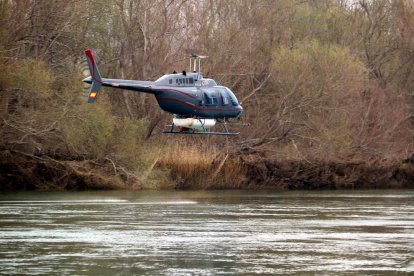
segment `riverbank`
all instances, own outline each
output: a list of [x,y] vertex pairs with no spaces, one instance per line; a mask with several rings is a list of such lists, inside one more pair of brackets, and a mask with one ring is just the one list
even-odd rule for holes
[[[410,65],[414,59],[414,6],[411,1],[361,1],[351,6],[342,1],[255,1],[248,5],[241,1],[197,1],[197,6],[191,1],[172,1],[167,10],[164,2],[123,5],[123,1],[55,1],[25,1],[9,0],[0,5],[0,104],[0,190],[11,190],[172,189],[307,189],[413,188],[413,163],[403,161],[414,154],[414,71]],[[92,88],[81,80],[91,74],[86,63],[85,49],[93,49],[103,77],[157,82],[166,73],[188,70],[188,54],[192,52],[209,57],[198,70],[206,78],[201,84],[179,83],[159,94],[129,92],[108,87],[102,89],[91,105],[87,100]],[[229,131],[241,134],[236,136],[210,135],[160,135],[171,126],[172,115],[163,110],[168,101],[184,117],[210,116],[218,110],[225,117]],[[210,79],[230,89],[237,98],[230,101],[211,87],[204,91],[211,94],[211,102],[200,92]],[[244,107],[239,120],[230,118],[226,111],[236,101]],[[197,90],[197,98],[203,100],[194,106],[188,103],[193,95],[188,90]],[[134,18],[146,18],[151,14],[151,19],[144,30]],[[220,115],[210,132],[223,132]],[[168,98],[165,93],[173,91],[180,97]]]
[[259,153],[246,156],[235,154],[220,155],[190,164],[188,160],[158,159],[152,164],[144,176],[131,173],[107,159],[101,161],[54,156],[36,156],[17,151],[3,150],[0,155],[0,190],[88,190],[111,189],[126,189],[130,190],[145,189],[239,189],[308,190],[361,189],[385,189],[414,188],[414,160],[389,161],[354,162],[316,160],[282,160],[266,157]]

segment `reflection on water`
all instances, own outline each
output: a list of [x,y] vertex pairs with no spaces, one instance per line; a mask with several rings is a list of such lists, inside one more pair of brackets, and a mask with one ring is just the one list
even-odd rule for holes
[[261,274],[316,273],[335,274],[347,272],[351,274],[389,272],[414,272],[414,191],[397,191],[319,192],[253,192],[249,191],[185,192],[84,192],[0,194],[0,274],[134,274],[161,275]]

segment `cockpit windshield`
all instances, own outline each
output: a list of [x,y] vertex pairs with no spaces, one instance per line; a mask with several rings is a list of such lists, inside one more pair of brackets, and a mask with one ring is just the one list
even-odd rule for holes
[[226,87],[225,86],[226,93],[227,91],[228,96],[230,96],[230,100],[233,106],[237,106],[239,105],[238,101],[236,97],[232,91]]

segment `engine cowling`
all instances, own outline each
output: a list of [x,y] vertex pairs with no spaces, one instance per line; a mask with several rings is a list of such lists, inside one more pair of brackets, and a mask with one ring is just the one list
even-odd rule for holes
[[214,119],[206,119],[186,118],[173,118],[173,124],[178,127],[190,129],[194,130],[203,131],[208,129],[212,127],[216,124],[216,120]]

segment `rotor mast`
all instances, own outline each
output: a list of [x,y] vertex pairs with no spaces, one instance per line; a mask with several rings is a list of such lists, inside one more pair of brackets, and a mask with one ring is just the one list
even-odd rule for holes
[[190,71],[193,70],[191,71],[197,72],[201,72],[201,59],[203,59],[207,58],[207,56],[203,56],[191,53],[189,57],[190,57]]

